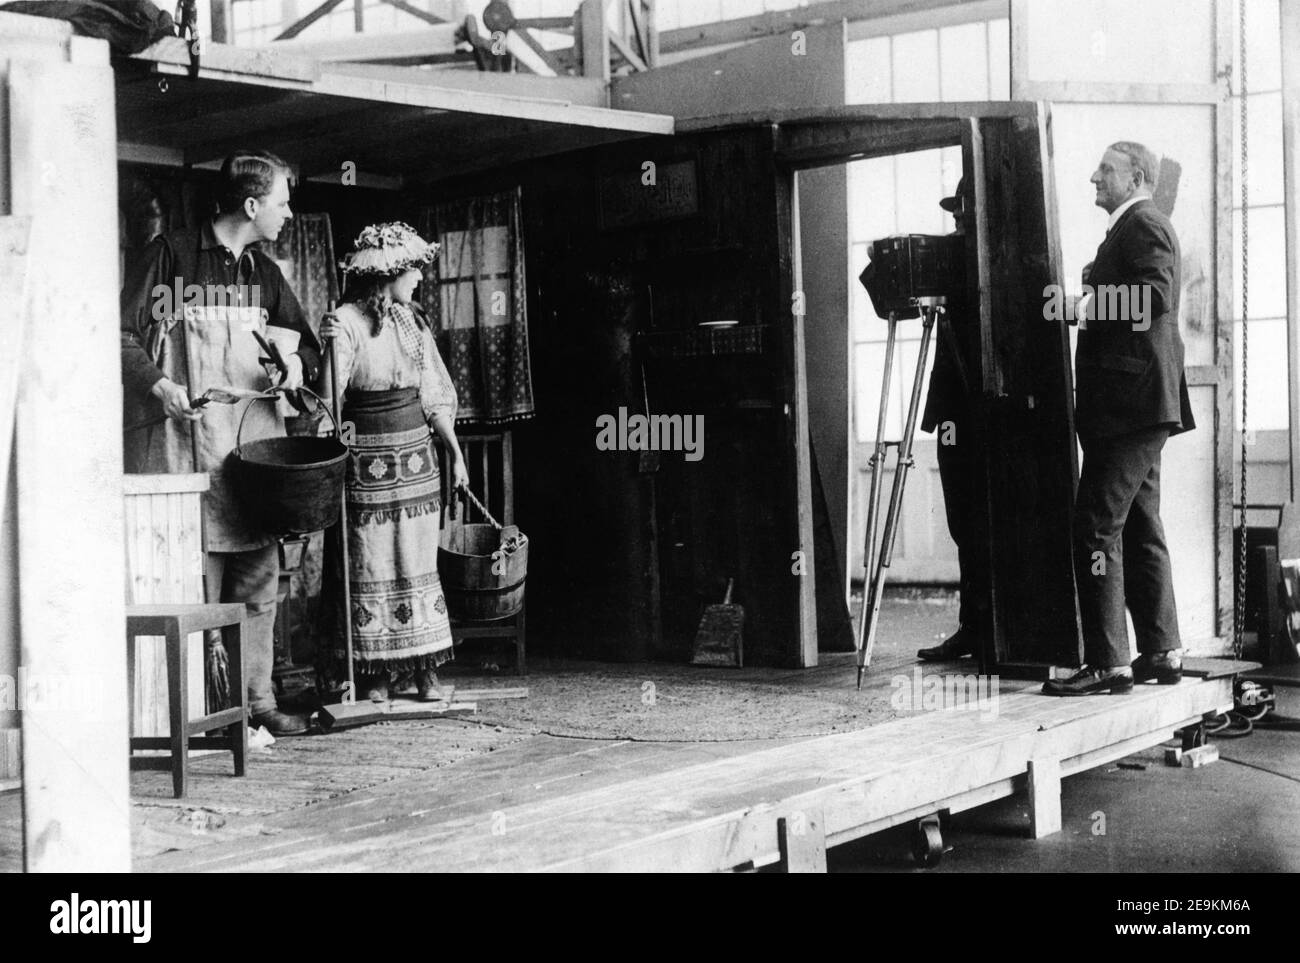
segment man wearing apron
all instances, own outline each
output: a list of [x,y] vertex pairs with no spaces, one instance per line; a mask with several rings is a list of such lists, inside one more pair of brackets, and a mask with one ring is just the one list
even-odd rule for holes
[[[291,390],[317,378],[320,365],[320,348],[298,301],[275,263],[253,245],[276,238],[291,215],[286,163],[266,152],[244,151],[226,158],[215,185],[217,214],[196,230],[171,231],[153,239],[127,274],[121,298],[121,350],[126,424],[166,415],[161,425],[125,434],[126,471],[148,473],[209,472],[212,486],[204,501],[207,597],[210,601],[242,602],[248,607],[242,651],[250,721],[278,736],[305,733],[307,720],[278,711],[272,683],[273,636],[279,568],[276,540],[246,519],[229,475],[239,421],[250,404],[241,437],[245,442],[286,433],[278,405],[261,400],[193,408],[190,402],[212,387],[264,391],[279,384]],[[254,331],[276,345],[287,362],[287,375],[267,373]]]

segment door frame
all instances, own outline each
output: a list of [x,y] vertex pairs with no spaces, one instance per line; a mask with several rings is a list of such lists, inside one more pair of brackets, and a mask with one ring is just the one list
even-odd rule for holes
[[[1042,151],[1050,149],[1045,130],[1046,112],[1042,104],[1011,101],[892,104],[750,113],[683,121],[678,132],[762,124],[771,127],[772,135],[781,294],[790,309],[790,324],[783,329],[781,349],[785,376],[787,445],[792,446],[790,489],[796,494],[795,538],[803,565],[795,598],[799,636],[798,665],[811,666],[818,664],[813,539],[813,522],[803,318],[793,299],[801,290],[797,172],[868,158],[942,147],[962,146],[981,121],[1026,121],[1037,130]],[[1059,241],[1056,237],[1055,195],[1050,190],[1050,154],[1042,155],[1050,269],[1059,284]],[[1072,478],[1077,483],[1077,460],[1072,448],[1070,454]],[[988,652],[985,661],[996,661],[1002,653]],[[977,220],[982,216],[977,195]],[[1074,633],[1078,633],[1076,611]]]

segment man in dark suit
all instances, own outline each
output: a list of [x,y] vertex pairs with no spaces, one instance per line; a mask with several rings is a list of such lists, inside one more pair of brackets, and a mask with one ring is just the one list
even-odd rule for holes
[[[1045,693],[1066,696],[1129,692],[1135,682],[1175,683],[1182,677],[1181,652],[1170,562],[1159,512],[1160,455],[1168,436],[1194,428],[1184,371],[1184,348],[1178,329],[1180,250],[1171,221],[1151,202],[1159,160],[1141,143],[1120,142],[1110,145],[1090,180],[1096,186],[1096,203],[1110,214],[1109,229],[1092,264],[1085,268],[1076,361],[1076,426],[1084,454],[1075,508],[1074,531],[1075,570],[1085,649],[1085,665],[1070,678],[1046,682]],[[1140,657],[1130,665],[1125,603],[1132,614]]]
[[[959,290],[954,292],[945,308],[947,319],[935,334],[935,356],[920,427],[923,432],[937,432],[937,457],[948,529],[958,551],[960,595],[958,630],[938,645],[920,649],[917,656],[923,660],[953,660],[978,654],[981,638],[987,633],[990,608],[987,538],[980,536],[980,462],[969,385],[975,354],[970,340],[978,335],[978,319]],[[940,207],[954,216],[956,235],[964,235],[969,204],[969,181],[962,177],[953,196],[939,200]],[[874,302],[879,301],[873,268],[869,265],[862,278]]]

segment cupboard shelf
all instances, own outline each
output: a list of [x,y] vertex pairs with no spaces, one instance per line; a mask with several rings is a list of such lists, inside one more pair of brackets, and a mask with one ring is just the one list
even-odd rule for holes
[[717,356],[762,355],[771,350],[774,343],[772,325],[739,325],[734,327],[717,329],[698,328],[672,331],[644,332],[638,335],[637,342],[639,352],[648,359],[679,359]]

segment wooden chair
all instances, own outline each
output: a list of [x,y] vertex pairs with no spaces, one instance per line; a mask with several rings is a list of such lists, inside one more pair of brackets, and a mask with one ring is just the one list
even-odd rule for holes
[[[502,525],[514,524],[512,432],[507,430],[499,433],[457,434],[470,478],[470,487]],[[516,654],[516,673],[526,675],[525,640],[525,604],[515,616],[489,621],[451,621],[453,644],[458,645],[469,638],[501,638],[513,640]],[[475,507],[457,499],[456,511],[452,510],[452,482],[449,462],[444,451],[442,457],[443,505],[442,525],[453,530],[450,537],[454,538],[454,528],[487,521]]]
[[[242,663],[242,629],[247,609],[243,603],[201,604],[179,604],[128,605],[126,609],[126,628],[129,680],[135,679],[135,640],[141,636],[165,636],[169,709],[169,736],[130,737],[130,769],[171,770],[175,798],[182,798],[186,793],[188,753],[191,748],[225,749],[233,752],[235,776],[244,776],[247,751],[247,720]],[[192,633],[226,627],[234,628],[226,640],[232,707],[192,718],[189,714],[189,663],[188,636]],[[148,749],[171,749],[168,757],[136,757],[133,752]],[[222,736],[198,735],[222,728],[227,733]],[[133,683],[130,699],[136,699]]]

